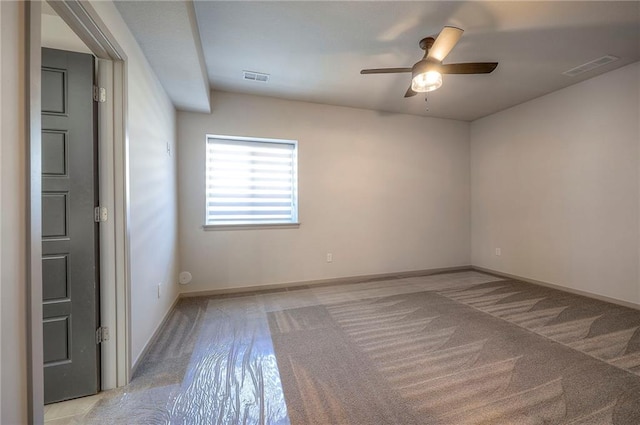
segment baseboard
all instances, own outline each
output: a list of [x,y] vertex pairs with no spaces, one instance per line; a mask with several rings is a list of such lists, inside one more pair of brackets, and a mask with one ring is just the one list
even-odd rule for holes
[[471,266],[471,269],[499,277],[507,278],[521,281],[547,287],[582,296],[634,309],[640,310],[640,304],[626,301],[585,291],[566,287],[556,284],[536,280],[524,277],[477,266]]
[[130,370],[130,381],[135,375],[136,371],[141,361],[147,354],[150,348],[155,342],[158,338],[162,329],[168,320],[172,311],[173,311],[177,304],[180,298],[180,294],[178,294],[169,308],[168,308],[161,321],[145,344],[143,349],[140,354],[134,362]]
[[237,294],[243,294],[251,292],[265,292],[307,286],[326,286],[351,283],[356,283],[384,279],[397,279],[471,270],[477,271],[503,278],[513,279],[546,287],[578,295],[635,309],[640,310],[640,304],[635,303],[576,289],[564,287],[560,285],[528,278],[474,265],[458,266],[400,272],[353,276],[327,279],[291,282],[240,287],[223,288],[212,290],[185,292],[179,293],[139,355],[131,369],[131,377],[133,377],[141,361],[146,355],[150,348],[160,335],[160,331],[168,320],[177,303],[181,298]]
[[315,280],[281,283],[240,287],[224,288],[212,290],[183,292],[179,295],[182,298],[190,297],[223,295],[234,294],[241,294],[249,292],[265,292],[298,287],[303,286],[325,286],[349,283],[357,283],[372,280],[413,277],[452,272],[471,270],[471,266],[468,265],[464,266],[459,266],[410,271],[345,277]]
[[265,292],[307,286],[325,286],[364,282],[372,280],[389,279],[397,279],[446,273],[473,270],[503,278],[513,279],[546,287],[630,308],[640,310],[640,304],[635,303],[576,289],[564,287],[560,285],[528,278],[478,266],[467,265],[411,271],[354,276],[316,280],[302,281],[240,287],[223,288],[214,290],[185,292],[179,293],[139,355],[131,369],[131,377],[133,377],[141,361],[146,355],[150,348],[160,335],[160,331],[168,320],[177,303],[181,298],[237,294],[245,294],[251,292]]

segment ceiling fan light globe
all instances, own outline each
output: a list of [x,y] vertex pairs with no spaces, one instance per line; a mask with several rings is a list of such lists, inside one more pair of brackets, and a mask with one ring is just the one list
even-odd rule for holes
[[435,71],[428,71],[426,72],[420,73],[414,76],[412,80],[411,89],[416,92],[428,92],[433,91],[437,89],[442,86],[442,76],[439,72]]

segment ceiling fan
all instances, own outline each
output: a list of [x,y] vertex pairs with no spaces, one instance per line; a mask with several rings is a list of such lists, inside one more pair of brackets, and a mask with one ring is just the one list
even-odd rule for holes
[[442,74],[484,74],[491,73],[497,66],[498,62],[457,63],[453,64],[442,64],[444,59],[457,44],[463,33],[462,29],[446,25],[436,38],[430,37],[422,39],[419,43],[420,48],[425,51],[423,58],[411,67],[403,68],[391,68],[365,69],[361,70],[361,74],[411,73],[413,74],[411,84],[404,97],[414,96],[420,92],[428,92],[438,89],[442,84]]

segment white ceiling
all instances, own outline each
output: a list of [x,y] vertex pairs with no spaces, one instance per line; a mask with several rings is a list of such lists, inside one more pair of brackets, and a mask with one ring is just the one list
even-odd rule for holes
[[116,6],[134,35],[159,79],[176,108],[189,111],[210,112],[210,88],[204,63],[201,44],[193,4],[190,0],[156,2],[146,1],[117,1]]
[[[198,60],[205,62],[210,85],[215,90],[249,93],[314,102],[371,109],[393,113],[403,113],[466,120],[476,119],[636,61],[640,60],[640,2],[593,1],[583,2],[544,1],[526,2],[463,1],[453,2],[400,2],[396,1],[352,2],[330,1],[323,2],[301,1],[290,2],[196,1],[194,5],[199,31],[190,31],[202,39],[202,51]],[[499,67],[489,75],[445,75],[443,87],[429,94],[427,104],[422,94],[406,100],[403,96],[409,84],[410,74],[359,75],[362,68],[409,67],[422,57],[417,42],[424,37],[437,34],[444,25],[454,25],[465,30],[462,39],[444,62],[499,61]],[[155,68],[166,66],[188,66],[176,53],[187,31],[174,38],[175,28],[154,26],[144,17],[150,13],[171,18],[171,2],[121,2],[118,7]],[[575,77],[566,77],[562,72],[605,55],[617,55],[620,60]],[[242,79],[242,70],[263,72],[271,75],[269,83],[250,82]],[[156,38],[163,37],[174,47],[166,51],[156,48],[151,51],[145,47]],[[173,83],[160,78],[166,88]]]

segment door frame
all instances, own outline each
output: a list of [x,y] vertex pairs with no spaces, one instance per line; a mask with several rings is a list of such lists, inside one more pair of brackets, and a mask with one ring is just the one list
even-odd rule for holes
[[[126,385],[130,379],[131,368],[130,293],[130,262],[129,161],[127,110],[127,56],[93,7],[88,2],[77,0],[50,1],[49,4],[90,49],[97,58],[98,84],[107,89],[107,101],[99,106],[98,131],[100,205],[108,208],[110,219],[100,224],[100,311],[101,326],[109,326],[110,340],[101,344],[101,391]],[[43,371],[41,221],[41,2],[36,0],[24,2],[26,67],[28,78],[26,83],[27,145],[26,165],[27,181],[27,307],[27,374],[29,422],[38,424],[44,421]]]

